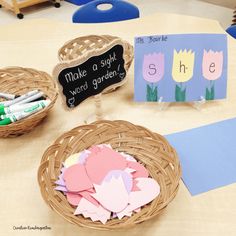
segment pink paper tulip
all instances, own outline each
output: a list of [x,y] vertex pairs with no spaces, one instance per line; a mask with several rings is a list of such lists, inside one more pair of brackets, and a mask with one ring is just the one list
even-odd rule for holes
[[202,70],[204,78],[208,80],[216,80],[221,76],[223,67],[223,52],[221,51],[217,52],[217,51],[215,52],[211,50],[207,52],[205,49],[204,51],[202,65]]
[[162,53],[152,53],[154,54],[150,54],[144,55],[143,68],[143,78],[148,82],[155,83],[159,81],[163,78],[164,72],[164,54]]

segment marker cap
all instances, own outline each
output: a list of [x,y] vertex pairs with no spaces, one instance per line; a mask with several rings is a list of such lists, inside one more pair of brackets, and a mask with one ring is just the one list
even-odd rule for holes
[[6,118],[6,119],[0,121],[0,126],[11,124],[12,122],[10,118]]

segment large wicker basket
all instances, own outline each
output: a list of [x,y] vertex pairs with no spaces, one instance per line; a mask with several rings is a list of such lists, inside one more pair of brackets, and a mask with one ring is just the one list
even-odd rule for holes
[[[124,228],[133,226],[156,216],[161,213],[175,196],[178,190],[181,173],[180,164],[176,153],[164,137],[143,127],[134,125],[125,121],[98,121],[91,124],[77,127],[58,138],[45,152],[42,158],[38,173],[38,180],[42,195],[45,201],[51,208],[68,221],[82,227],[104,230],[110,230]],[[55,182],[58,178],[62,164],[69,156],[88,148],[93,145],[102,143],[109,144],[116,150],[125,152],[134,156],[139,161],[145,165],[149,172],[152,178],[156,179],[160,185],[161,189],[161,194],[149,204],[143,207],[141,211],[128,218],[123,218],[122,220],[114,219],[110,220],[104,225],[98,222],[93,222],[89,219],[86,219],[81,216],[76,216],[73,214],[75,210],[67,201],[65,196],[61,192],[54,190],[55,186]]]
[[57,98],[58,94],[55,82],[52,79],[47,73],[33,69],[28,68],[14,67],[7,67],[9,68],[0,69],[0,91],[3,92],[22,95],[32,90],[38,89],[42,91],[52,101],[50,105],[46,108],[41,111],[36,113],[31,116],[11,124],[6,126],[0,126],[0,137],[14,137],[28,132],[32,130],[36,126],[45,118],[49,111],[53,106]]

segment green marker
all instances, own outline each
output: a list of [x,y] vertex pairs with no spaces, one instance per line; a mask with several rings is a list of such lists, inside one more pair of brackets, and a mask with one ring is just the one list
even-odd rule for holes
[[6,119],[0,121],[0,126],[2,126],[7,125],[12,123],[11,119],[10,118],[6,118]]
[[48,106],[51,102],[50,100],[45,100],[43,104],[42,102],[24,110],[22,112],[13,114],[9,114],[5,115],[5,119],[3,116],[4,119],[0,121],[0,126],[2,126],[7,125],[20,120],[29,116],[39,111]]
[[33,106],[40,104],[42,104],[42,106],[48,103],[49,100],[39,100],[41,101],[32,102],[24,104],[16,104],[8,107],[2,106],[0,104],[0,115],[4,115],[9,114],[18,113],[25,110],[26,109],[31,108]]

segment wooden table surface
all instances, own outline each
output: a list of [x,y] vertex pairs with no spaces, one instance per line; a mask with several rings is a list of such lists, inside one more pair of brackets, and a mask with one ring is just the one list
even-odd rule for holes
[[[54,108],[46,120],[30,133],[13,139],[0,139],[0,146],[1,153],[0,176],[1,193],[0,198],[0,235],[50,235],[54,236],[67,235],[73,236],[90,235],[118,236],[122,232],[103,232],[80,228],[64,221],[61,217],[48,208],[41,196],[37,181],[37,170],[42,156],[47,147],[52,144],[57,137],[76,126],[82,125],[84,121],[94,111],[94,102],[91,98],[72,111],[65,111],[61,104],[60,96]],[[67,24],[40,19],[29,21],[25,20],[13,25],[4,26],[0,27],[0,66],[19,66],[30,67],[51,73],[53,68],[58,63],[57,51],[66,41],[79,36],[91,34],[109,34],[119,36],[133,44],[134,36],[158,34],[193,33],[224,33],[224,31],[216,21],[188,16],[169,14],[156,14],[143,18],[119,23],[91,25]],[[140,104],[133,102],[133,90],[134,70],[133,64],[128,74],[128,83],[114,93],[103,95],[102,105],[104,113],[115,119],[123,119],[146,127],[161,134],[166,134],[204,125],[236,116],[236,40],[228,37],[229,66],[228,95],[226,100],[211,102],[203,106],[201,110],[197,110],[188,104],[171,104],[166,110],[160,111],[157,105]],[[178,235],[185,236],[236,236],[236,184],[231,185],[193,197],[189,193],[182,182],[177,196],[161,216],[140,225],[132,229],[123,231],[124,236],[140,235],[147,236],[157,235],[162,236]],[[14,226],[29,226],[49,226],[51,230],[40,231],[14,230]]]

